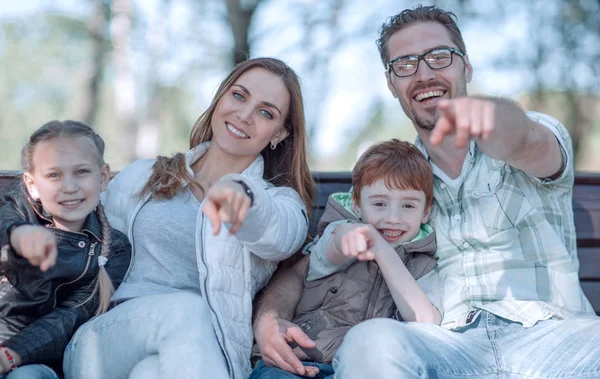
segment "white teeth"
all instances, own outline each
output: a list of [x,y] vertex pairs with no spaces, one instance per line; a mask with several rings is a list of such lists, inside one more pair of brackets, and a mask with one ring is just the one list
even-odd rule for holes
[[444,92],[442,91],[429,91],[431,92],[422,93],[416,96],[415,98],[417,101],[421,101],[432,97],[439,97],[443,96]]
[[401,231],[396,231],[384,230],[380,232],[382,233],[382,235],[386,237],[393,238],[401,236],[404,233]]
[[226,123],[226,128],[234,134],[242,138],[249,138],[249,136],[241,131],[235,128],[231,125],[228,123]]
[[70,205],[75,205],[83,201],[81,200],[73,200],[69,201],[66,201],[60,202],[60,204],[69,206]]

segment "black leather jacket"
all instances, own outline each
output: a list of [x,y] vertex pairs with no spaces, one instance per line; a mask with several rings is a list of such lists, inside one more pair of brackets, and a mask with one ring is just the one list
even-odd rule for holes
[[[22,364],[43,363],[61,371],[63,353],[70,339],[78,327],[94,315],[98,304],[97,297],[86,303],[81,305],[91,295],[99,268],[97,257],[100,255],[102,240],[101,224],[95,211],[87,217],[81,233],[71,232],[50,228],[57,238],[58,256],[56,265],[47,271],[43,272],[15,253],[10,244],[10,232],[19,225],[28,224],[48,226],[52,223],[51,218],[43,209],[40,204],[34,201],[22,191],[9,193],[0,202],[0,249],[7,249],[8,261],[0,261],[0,343],[4,346],[13,349],[22,358]],[[116,287],[120,284],[130,264],[131,246],[126,236],[113,228],[112,235],[111,252],[105,267]]]

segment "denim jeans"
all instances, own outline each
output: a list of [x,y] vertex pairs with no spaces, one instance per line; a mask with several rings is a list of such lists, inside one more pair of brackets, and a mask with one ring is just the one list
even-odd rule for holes
[[0,375],[0,379],[59,379],[58,375],[49,367],[45,365],[41,364],[31,364],[18,367],[17,369],[9,373],[4,375]]
[[[263,360],[260,360],[250,375],[249,379],[285,379],[308,378],[306,377],[290,373],[277,367],[269,366],[265,364]],[[319,368],[319,373],[314,379],[333,379],[333,368],[330,364],[326,364],[310,362],[302,362],[306,366],[314,366]]]
[[187,378],[229,378],[226,360],[218,342],[212,323],[212,316],[204,298],[190,292],[177,292],[169,294],[144,296],[123,302],[106,313],[91,320],[80,327],[67,347],[64,362],[65,379],[102,379],[167,378],[172,379]]
[[441,378],[445,379],[468,378],[519,378],[523,379],[546,378],[600,378],[600,318],[596,317],[542,321],[529,328],[483,311],[477,322],[458,331],[450,331],[431,324],[414,322],[404,323],[387,319],[375,319],[363,322],[352,328],[345,338],[334,359],[335,378],[351,379],[356,378]]

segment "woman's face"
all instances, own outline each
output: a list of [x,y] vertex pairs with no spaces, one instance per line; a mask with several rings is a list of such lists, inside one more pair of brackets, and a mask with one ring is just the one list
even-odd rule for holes
[[225,153],[236,156],[256,156],[270,143],[277,144],[289,134],[284,128],[284,122],[289,111],[290,95],[281,78],[263,68],[252,68],[241,75],[233,85],[228,89],[220,100],[212,117],[211,124],[213,134],[212,142]]

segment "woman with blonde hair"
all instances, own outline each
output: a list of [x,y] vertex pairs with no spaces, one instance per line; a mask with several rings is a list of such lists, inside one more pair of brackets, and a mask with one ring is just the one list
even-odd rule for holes
[[112,180],[105,197],[105,208],[112,225],[127,234],[133,246],[132,263],[125,280],[113,298],[119,305],[81,327],[65,352],[64,370],[67,378],[246,378],[250,372],[249,358],[253,340],[251,322],[253,297],[269,280],[278,263],[300,248],[306,239],[313,184],[306,160],[306,136],[301,92],[297,76],[285,63],[273,58],[257,58],[238,64],[221,84],[209,108],[200,116],[191,133],[189,152],[169,158],[135,161]]

